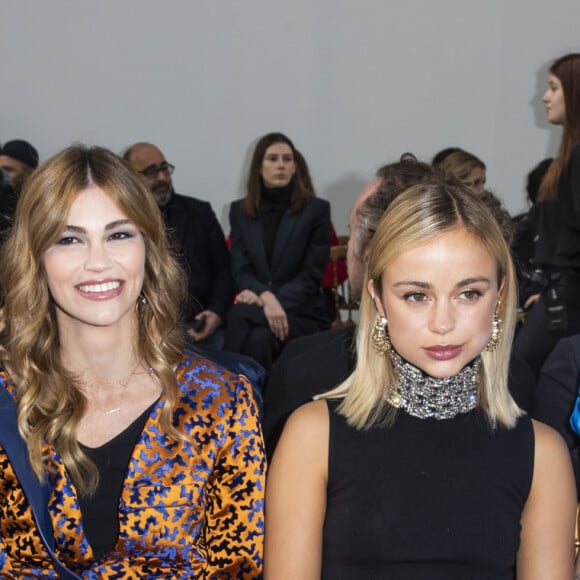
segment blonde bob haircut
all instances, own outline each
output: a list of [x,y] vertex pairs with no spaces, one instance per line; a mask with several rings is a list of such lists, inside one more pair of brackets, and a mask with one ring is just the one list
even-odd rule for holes
[[[507,383],[509,359],[516,314],[516,281],[509,249],[496,221],[485,204],[461,184],[454,181],[441,180],[413,186],[398,196],[386,211],[371,242],[364,289],[372,279],[376,289],[380,292],[383,271],[403,252],[419,244],[427,242],[455,228],[464,228],[483,245],[497,264],[497,279],[501,289],[496,314],[502,320],[503,337],[495,352],[482,352],[481,374],[478,389],[478,405],[494,428],[498,423],[512,428],[522,412],[511,397]],[[335,389],[320,398],[343,398],[339,410],[353,427],[364,429],[377,425],[390,426],[395,419],[396,409],[387,402],[387,396],[397,390],[396,379],[390,357],[381,353],[374,348],[371,337],[378,315],[373,301],[367,292],[363,292],[356,343],[357,363],[351,376]],[[489,327],[491,336],[492,322],[490,318]]]
[[172,409],[178,393],[178,386],[172,369],[182,356],[182,337],[176,325],[185,294],[182,273],[168,247],[164,225],[155,200],[136,173],[114,153],[99,147],[71,146],[43,163],[29,178],[20,196],[13,226],[0,254],[0,284],[4,291],[4,300],[0,313],[0,354],[15,381],[19,429],[27,444],[32,465],[37,476],[42,480],[46,469],[43,442],[51,443],[60,454],[79,492],[84,495],[93,494],[98,481],[98,469],[81,450],[76,440],[75,431],[86,407],[86,400],[79,387],[78,380],[67,371],[60,356],[56,310],[50,294],[42,256],[62,235],[71,206],[79,192],[89,187],[97,186],[107,194],[142,234],[146,247],[145,270],[142,294],[147,303],[136,305],[137,335],[136,353],[152,367],[163,385],[166,399],[162,413],[162,423],[176,437],[181,437],[171,425]]

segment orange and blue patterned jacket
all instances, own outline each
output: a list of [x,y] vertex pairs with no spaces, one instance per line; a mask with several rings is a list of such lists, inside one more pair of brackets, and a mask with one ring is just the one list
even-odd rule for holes
[[[163,397],[156,403],[134,448],[122,489],[119,508],[119,536],[114,550],[96,561],[83,530],[81,514],[76,492],[59,455],[48,445],[51,493],[49,509],[55,535],[56,553],[63,563],[85,579],[261,579],[263,551],[265,456],[258,415],[251,388],[245,377],[232,374],[195,354],[187,352],[175,372],[181,393],[174,412],[174,422],[187,436],[187,441],[176,441],[161,428],[160,419]],[[31,510],[5,453],[0,446],[0,578],[58,578],[34,524]],[[0,388],[12,385],[9,376],[4,371],[0,375]]]

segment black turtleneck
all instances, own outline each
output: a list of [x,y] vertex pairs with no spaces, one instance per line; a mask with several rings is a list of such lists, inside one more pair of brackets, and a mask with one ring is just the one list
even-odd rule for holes
[[260,203],[258,213],[258,218],[262,223],[264,245],[268,263],[271,267],[274,243],[277,231],[283,216],[289,208],[291,197],[295,187],[295,181],[294,176],[286,186],[273,188],[266,186],[261,180],[261,190]]

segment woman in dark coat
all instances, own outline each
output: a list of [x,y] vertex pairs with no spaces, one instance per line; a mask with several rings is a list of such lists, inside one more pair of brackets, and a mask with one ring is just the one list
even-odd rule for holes
[[224,350],[250,355],[268,370],[288,340],[329,327],[321,287],[329,257],[330,237],[330,207],[327,201],[317,198],[307,186],[295,161],[295,148],[289,138],[280,133],[271,133],[262,137],[255,147],[249,173],[246,196],[232,204],[230,212],[232,269],[237,296],[228,316]]

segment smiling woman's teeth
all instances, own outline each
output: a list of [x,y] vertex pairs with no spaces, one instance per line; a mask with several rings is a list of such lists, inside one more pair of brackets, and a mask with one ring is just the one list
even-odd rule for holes
[[115,289],[120,286],[120,282],[109,282],[105,283],[92,285],[80,285],[79,288],[82,292],[91,293],[97,293],[110,291]]

